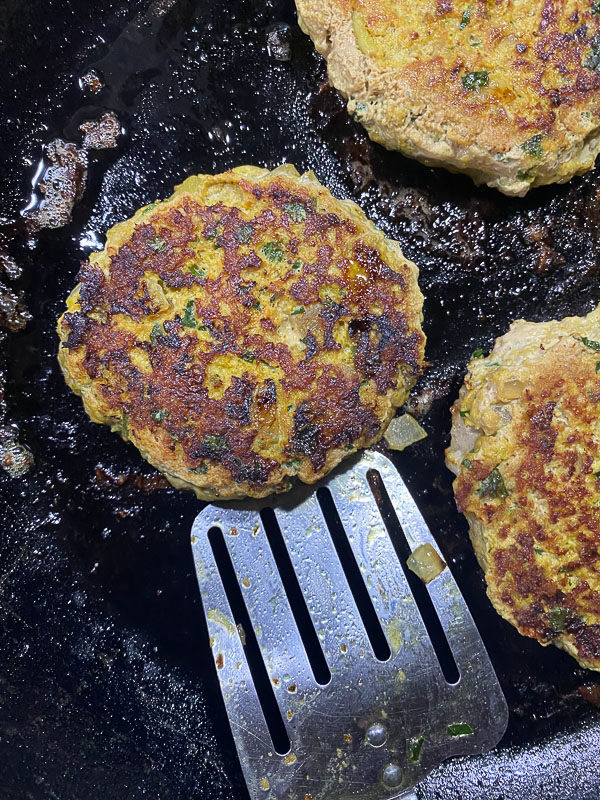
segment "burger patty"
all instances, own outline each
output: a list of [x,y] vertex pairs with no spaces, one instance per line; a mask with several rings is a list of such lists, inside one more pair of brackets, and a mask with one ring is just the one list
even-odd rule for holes
[[468,173],[476,183],[485,183],[509,195],[524,196],[531,186],[565,181],[592,168],[600,146],[600,6],[595,0],[554,2],[546,0],[480,0],[399,2],[395,0],[296,0],[300,24],[327,60],[330,81],[348,100],[348,111],[364,125],[373,140],[430,165]]
[[422,301],[415,265],[404,258],[397,243],[386,239],[353,202],[335,199],[309,172],[302,175],[288,164],[271,171],[245,166],[214,176],[189,177],[168,200],[148,205],[108,231],[105,250],[93,254],[80,270],[79,280],[58,323],[59,359],[68,385],[80,395],[91,420],[108,425],[127,439],[176,486],[193,489],[200,499],[259,497],[290,488],[294,475],[308,483],[318,480],[350,453],[377,441],[414,383],[423,364]]
[[489,357],[477,350],[469,364],[466,379],[452,410],[452,442],[446,453],[448,466],[457,476],[454,489],[458,509],[466,515],[475,552],[486,576],[488,594],[497,611],[524,635],[537,639],[543,646],[552,643],[573,655],[582,666],[600,671],[600,307],[587,316],[540,323],[514,322],[508,333],[498,339]]

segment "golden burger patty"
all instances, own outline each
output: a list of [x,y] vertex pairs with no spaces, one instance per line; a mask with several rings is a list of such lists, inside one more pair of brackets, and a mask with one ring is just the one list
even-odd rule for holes
[[523,634],[545,645],[552,643],[572,654],[584,668],[600,669],[600,312],[598,308],[589,315],[542,323],[514,322],[508,333],[497,340],[489,357],[476,350],[452,414],[452,442],[446,454],[448,467],[457,475],[454,488],[458,509],[466,514],[476,555],[485,573],[490,598],[497,611]]
[[194,489],[201,499],[267,495],[290,488],[293,476],[310,483],[324,475],[348,454],[377,440],[416,380],[423,362],[422,301],[415,265],[404,258],[396,242],[385,239],[353,202],[336,200],[309,172],[301,175],[289,164],[272,171],[244,166],[216,176],[202,175],[187,179],[167,201],[150,204],[108,232],[105,250],[91,255],[59,321],[59,360],[69,386],[80,395],[91,420],[109,425],[134,444],[175,486]]
[[364,125],[373,140],[430,165],[468,173],[477,183],[486,183],[509,195],[524,195],[531,186],[565,181],[592,168],[600,146],[600,7],[596,0],[549,2],[545,0],[498,0],[494,2],[434,0],[407,2],[395,0],[296,0],[301,25],[327,60],[330,82],[348,98],[348,110]]

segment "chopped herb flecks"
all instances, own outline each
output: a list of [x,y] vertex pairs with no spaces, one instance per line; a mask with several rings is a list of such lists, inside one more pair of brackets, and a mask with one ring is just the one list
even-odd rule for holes
[[302,203],[295,201],[283,205],[284,212],[292,219],[292,221],[297,223],[305,220],[307,216],[307,209]]
[[520,145],[521,149],[528,154],[540,160],[543,154],[542,138],[542,134],[536,134],[524,142]]
[[462,77],[462,84],[464,89],[471,91],[475,90],[475,89],[489,86],[489,75],[487,71],[477,71],[464,74]]
[[203,278],[205,277],[206,273],[204,269],[193,265],[189,267],[189,272],[196,277]]
[[460,413],[461,418],[466,418],[466,416],[470,414],[470,410],[468,409],[464,410],[461,410]]
[[294,271],[298,271],[302,266],[302,261],[298,260],[292,264],[292,270]]
[[486,357],[485,356],[485,354],[483,350],[484,349],[478,348],[471,353],[471,359],[477,358],[477,359]]
[[274,262],[280,262],[283,258],[283,252],[281,248],[274,242],[267,242],[262,246],[261,250],[263,254],[269,261]]
[[296,307],[292,310],[291,315],[296,315],[305,313],[305,309],[303,306],[300,306]]
[[468,9],[463,12],[459,26],[461,30],[465,28],[469,23],[470,21],[470,9]]
[[462,466],[470,470],[472,467],[472,462],[469,458],[465,458],[461,463]]
[[150,414],[151,418],[158,422],[162,422],[166,419],[168,415],[168,411],[164,409],[158,409],[160,410],[151,411]]
[[596,15],[600,14],[600,0],[593,0],[591,8],[591,13],[592,15]]
[[145,209],[144,208],[141,212],[142,216],[148,213],[158,206],[157,202],[149,204]]
[[503,498],[507,497],[509,493],[506,487],[502,476],[498,468],[496,466],[486,478],[481,481],[477,494],[482,498],[486,497],[495,498]]
[[473,734],[473,730],[471,726],[467,723],[455,723],[447,726],[447,731],[448,735],[453,736],[460,736]]

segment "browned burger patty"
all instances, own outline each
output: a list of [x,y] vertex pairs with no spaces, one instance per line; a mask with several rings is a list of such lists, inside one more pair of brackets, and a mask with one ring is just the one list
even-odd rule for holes
[[563,181],[592,168],[600,147],[600,16],[597,0],[493,0],[453,0],[296,0],[300,23],[327,61],[330,81],[348,100],[348,111],[364,125],[373,140],[428,164],[466,173],[478,183],[485,183],[509,195],[523,195],[533,186]]
[[353,202],[336,200],[309,172],[300,176],[292,166],[272,171],[245,166],[216,176],[203,175],[187,179],[168,200],[147,206],[109,231],[105,248],[83,266],[58,327],[61,344],[58,356],[68,384],[80,395],[91,418],[118,431],[177,486],[191,488],[203,499],[266,495],[289,488],[293,475],[310,484],[328,472],[347,454],[378,439],[417,378],[423,361],[422,304],[415,265],[405,259],[398,246],[375,228]]
[[499,613],[525,635],[567,650],[582,666],[600,671],[600,308],[586,316],[540,323],[518,321],[497,341],[489,357],[476,350],[458,400],[453,407],[452,440],[446,455],[448,466],[457,476],[454,487],[458,509],[466,514],[476,555],[485,572],[489,597]]

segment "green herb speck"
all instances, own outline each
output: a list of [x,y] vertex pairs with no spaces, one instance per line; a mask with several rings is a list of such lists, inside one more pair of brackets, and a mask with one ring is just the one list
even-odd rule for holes
[[158,206],[157,202],[149,204],[145,209],[142,210],[141,214],[144,215],[148,213]]
[[151,418],[158,422],[162,422],[166,419],[168,415],[168,411],[164,409],[155,410],[150,412]]
[[421,752],[424,741],[424,737],[420,737],[411,739],[408,744],[408,752],[410,760],[415,763],[419,761],[420,759]]
[[190,469],[189,471],[196,474],[206,474],[208,471],[208,465],[204,462],[202,463],[196,467]]
[[530,183],[534,181],[534,177],[530,175],[528,171],[519,170],[518,172],[517,170],[517,179],[522,181],[526,181]]
[[228,444],[226,439],[224,436],[216,434],[208,434],[203,437],[202,444],[204,448],[210,456],[216,456],[222,453],[228,449]]
[[255,358],[253,354],[249,352],[246,352],[242,353],[241,358],[245,361],[249,363],[253,363],[255,360]]
[[520,147],[524,152],[540,160],[543,154],[542,135],[540,134],[536,134],[521,144]]
[[292,264],[292,270],[294,271],[298,271],[302,266],[303,265],[301,260],[298,260]]
[[470,9],[468,9],[463,12],[459,26],[461,30],[465,28],[469,23],[470,21]]
[[584,67],[591,69],[595,71],[600,71],[600,34],[596,34],[592,39],[590,43],[590,49],[587,53],[585,58],[582,63]]
[[472,462],[470,459],[466,458],[462,460],[461,465],[467,469],[471,469],[472,467]]
[[249,224],[242,224],[235,232],[235,237],[240,243],[245,244],[249,243],[254,233],[254,227]]
[[479,348],[478,348],[473,351],[471,355],[471,359],[475,358],[479,359],[480,358],[484,358],[485,356],[483,349]]
[[447,731],[448,735],[453,736],[458,736],[469,735],[473,734],[473,730],[469,724],[464,722],[462,723],[456,723],[452,724],[447,727]]
[[205,277],[206,273],[204,269],[193,265],[189,267],[189,272],[196,277],[203,278]]
[[470,413],[470,410],[468,409],[466,410],[462,410],[460,411],[460,415],[463,419],[464,418]]
[[195,302],[191,298],[186,305],[182,318],[182,323],[184,327],[188,327],[192,328],[196,327],[195,312]]
[[600,14],[600,0],[593,0],[591,8],[591,13],[592,15],[596,15]]
[[558,606],[549,611],[548,618],[549,624],[553,631],[558,633],[564,630],[567,619],[569,615],[569,609]]
[[164,336],[164,330],[161,323],[156,322],[153,326],[150,335],[150,341],[152,345],[156,345],[158,338]]
[[296,223],[304,221],[306,218],[308,213],[306,207],[302,203],[295,201],[283,205],[284,212]]
[[[600,351],[600,342],[593,340],[589,339],[586,337],[576,337],[580,341],[587,347],[591,349],[596,351]],[[598,371],[597,367],[595,371]]]
[[290,469],[296,472],[302,464],[302,459],[298,458],[295,458],[291,460],[284,462],[284,466],[288,469]]
[[292,310],[291,315],[296,315],[305,313],[305,309],[303,306],[300,306],[296,307]]
[[495,467],[486,478],[481,481],[477,494],[482,498],[486,497],[495,498],[503,498],[507,497],[509,493],[506,487],[502,476],[497,466]]
[[155,237],[147,241],[148,246],[153,250],[159,253],[163,253],[167,246],[167,243],[165,239],[159,236],[155,236]]
[[543,549],[539,548],[534,548],[534,552],[538,555],[543,555],[545,551]]
[[477,71],[464,74],[462,77],[462,84],[464,89],[471,91],[473,91],[480,88],[489,86],[489,75],[487,71]]
[[269,261],[274,262],[280,262],[283,258],[283,252],[279,246],[274,242],[267,242],[262,246],[261,250],[263,254]]
[[252,306],[252,309],[255,310],[262,310],[262,306],[259,300],[255,300],[255,301]]

